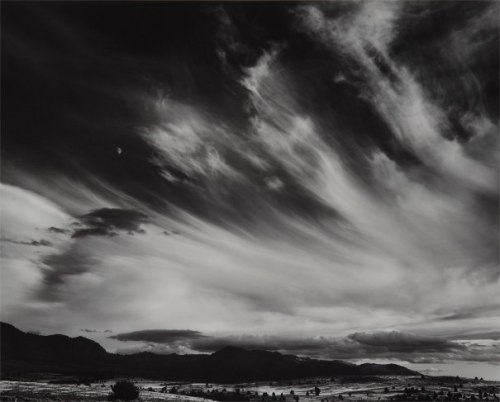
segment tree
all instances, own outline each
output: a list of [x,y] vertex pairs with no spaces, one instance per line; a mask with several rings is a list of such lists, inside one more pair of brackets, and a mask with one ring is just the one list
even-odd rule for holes
[[117,400],[130,401],[139,398],[139,389],[132,382],[125,380],[120,380],[115,383],[111,388],[113,392],[109,395],[108,400],[113,401]]

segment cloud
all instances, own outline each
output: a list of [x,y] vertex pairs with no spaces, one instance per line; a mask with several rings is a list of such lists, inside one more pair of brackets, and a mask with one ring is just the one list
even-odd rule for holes
[[443,339],[420,336],[394,331],[389,332],[365,333],[353,333],[348,337],[362,345],[375,348],[383,348],[390,352],[405,353],[416,353],[443,352],[464,349],[463,346]]
[[53,233],[61,234],[65,234],[69,233],[69,230],[61,228],[55,227],[50,227],[46,230]]
[[197,339],[205,337],[201,332],[189,330],[144,330],[140,331],[136,331],[127,333],[123,333],[112,336],[110,338],[122,341],[140,341],[156,343],[174,343],[179,341],[183,341]]
[[[264,350],[327,359],[361,360],[380,359],[385,359],[418,363],[442,363],[450,361],[475,361],[496,362],[500,361],[500,344],[491,344],[482,346],[472,342],[467,344],[442,338],[423,336],[396,331],[382,331],[370,333],[354,333],[344,337],[327,337],[299,338],[276,336],[236,335],[226,336],[209,336],[198,331],[188,330],[143,330],[114,335],[109,338],[127,342],[133,341],[146,343],[123,351],[130,353],[146,350],[157,353],[171,353],[176,350],[207,353],[211,353],[228,346],[240,347],[249,350]],[[485,355],[486,350],[490,355]]]
[[[338,341],[314,339],[315,334],[343,334],[405,324],[420,329],[418,322],[462,309],[471,303],[480,306],[490,302],[496,293],[496,281],[485,281],[482,273],[494,270],[478,263],[489,263],[484,240],[489,237],[475,211],[474,203],[445,179],[446,191],[430,186],[422,178],[423,172],[408,172],[378,149],[367,149],[360,158],[368,172],[363,178],[352,168],[342,147],[333,147],[321,120],[303,110],[296,98],[293,76],[287,72],[278,47],[263,55],[256,66],[246,69],[240,82],[247,90],[248,102],[252,107],[247,146],[242,149],[250,154],[256,150],[265,163],[252,168],[227,162],[242,179],[233,181],[234,175],[212,174],[191,146],[205,148],[211,139],[221,154],[236,152],[240,164],[248,160],[225,130],[221,136],[208,130],[216,119],[191,106],[186,113],[172,113],[178,103],[169,100],[165,119],[174,119],[180,126],[197,128],[172,134],[162,132],[175,146],[157,147],[155,163],[162,174],[173,166],[199,181],[173,183],[182,195],[185,186],[190,188],[189,195],[179,205],[167,198],[157,211],[102,184],[92,188],[97,195],[110,194],[128,207],[98,208],[80,216],[83,227],[78,227],[72,240],[79,245],[65,257],[50,258],[43,263],[51,267],[45,275],[44,301],[55,300],[71,308],[82,308],[92,325],[93,310],[99,309],[125,333],[131,330],[123,323],[139,321],[152,326],[159,320],[167,319],[177,326],[186,327],[196,318],[204,330],[216,327],[226,331],[236,327],[251,334],[256,326],[270,336],[209,338],[183,345],[208,351],[227,343],[280,349],[287,340],[288,349],[308,355],[336,358],[363,358],[358,350],[382,357],[402,354],[384,347],[364,344],[349,338]],[[148,233],[137,237],[110,235],[131,229],[139,231],[144,220],[122,211],[140,211],[148,216]],[[297,341],[284,339],[285,328],[298,328],[307,337]],[[269,178],[275,177],[284,184],[279,191],[269,188]],[[76,257],[74,269],[65,269],[62,261],[72,258],[74,252]],[[442,329],[446,333],[453,332],[464,323],[456,323]],[[82,257],[85,251],[96,260],[89,262]],[[189,200],[195,200],[196,211],[188,208]],[[469,272],[477,272],[475,281],[470,281]],[[165,229],[180,235],[164,236]],[[492,326],[483,322],[485,330]],[[69,292],[76,287],[78,294]]]
[[448,122],[446,111],[430,96],[423,83],[403,64],[391,57],[390,50],[391,42],[398,32],[396,28],[403,7],[398,2],[365,2],[359,4],[356,11],[349,13],[339,18],[328,18],[325,12],[315,6],[305,6],[299,14],[303,24],[311,33],[318,35],[319,41],[332,51],[342,51],[362,72],[358,78],[363,82],[362,96],[370,102],[391,129],[393,136],[410,149],[424,161],[442,174],[448,175],[468,186],[472,186],[483,191],[495,192],[497,188],[495,170],[470,157],[466,151],[466,145],[445,138]]
[[227,128],[203,110],[174,100],[167,97],[152,100],[154,111],[154,118],[157,122],[141,130],[141,137],[152,146],[155,152],[152,162],[159,167],[163,178],[172,183],[181,182],[194,183],[198,185],[204,181],[211,183],[216,182],[220,179],[228,180],[241,178],[237,168],[226,157],[228,152],[234,152],[234,146],[242,141],[237,137],[228,132]]
[[134,210],[130,210],[114,208],[102,208],[78,217],[80,222],[88,227],[75,230],[72,235],[73,238],[80,238],[90,236],[113,236],[117,235],[116,231],[126,231],[129,233],[145,233],[141,228],[141,224],[148,222],[147,216],[140,212]]
[[37,227],[46,227],[56,223],[65,223],[70,216],[55,203],[44,197],[34,192],[12,185],[0,183],[0,194],[2,201],[1,215],[2,223],[2,235],[11,238],[28,237],[32,238],[37,237]]
[[51,302],[65,300],[65,294],[67,290],[65,286],[72,277],[80,276],[90,271],[97,264],[97,259],[88,254],[79,248],[77,244],[71,244],[68,248],[62,251],[51,254],[45,255],[41,260],[43,279],[39,288],[36,292],[36,298],[45,301]]
[[117,233],[109,230],[109,228],[105,227],[95,227],[93,228],[87,228],[75,230],[73,234],[72,235],[73,238],[81,238],[89,236],[110,236],[110,237],[119,235]]
[[[11,28],[45,60],[73,61],[44,75],[38,64],[26,67],[27,59],[15,69],[11,64],[19,49],[7,40],[6,72],[27,84],[5,92],[12,129],[5,132],[4,165],[1,190],[2,238],[24,243],[2,242],[2,315],[16,325],[79,335],[81,328],[110,328],[121,334],[167,324],[172,328],[191,328],[194,321],[202,337],[148,344],[165,350],[209,352],[228,344],[328,358],[359,359],[368,357],[428,361],[487,361],[496,359],[495,339],[480,339],[498,329],[492,313],[497,308],[498,284],[497,93],[497,21],[486,14],[499,5],[380,2],[276,4],[263,15],[258,8],[207,6],[211,14],[194,7],[170,8],[163,16],[173,23],[145,24],[159,42],[137,47],[138,42],[112,32],[126,32],[126,18],[98,18],[88,33],[64,10],[51,20],[32,17],[35,24],[12,24]],[[60,50],[56,40],[38,47],[37,32],[46,31],[46,21],[69,18],[64,29],[80,38],[90,38],[83,58],[80,45]],[[77,114],[52,84],[62,81],[80,107]],[[126,51],[104,58],[99,49],[111,39]],[[184,18],[199,21],[205,35],[190,32]],[[111,351],[122,341],[95,332]],[[88,60],[100,60],[87,76],[73,66],[88,66]],[[133,18],[130,7],[117,5],[120,11]],[[100,26],[111,21],[123,30]]]
[[450,339],[461,340],[489,340],[500,341],[500,331],[490,331],[492,332],[479,333],[471,332],[473,333],[458,334],[452,337],[450,337]]
[[58,251],[60,247],[65,247],[66,239],[62,239],[52,233],[43,233],[44,239],[32,240],[40,237],[40,229],[54,225],[64,225],[70,218],[63,208],[40,194],[16,186],[0,183],[0,190],[1,203],[0,207],[2,240],[2,278],[8,280],[9,286],[2,286],[2,305],[15,315],[26,301],[31,299],[33,294],[41,285],[43,275],[40,271],[41,259]]
[[470,319],[479,316],[488,316],[495,317],[497,314],[500,306],[497,304],[490,304],[492,305],[478,306],[469,308],[461,309],[457,311],[448,311],[446,315],[443,316],[436,319],[436,321],[446,321],[459,320]]
[[4,242],[8,242],[13,244],[26,245],[39,247],[40,246],[51,246],[52,244],[50,241],[42,239],[40,240],[23,241],[10,239],[8,238],[2,238],[0,241]]
[[105,330],[101,330],[89,329],[83,328],[85,329],[81,329],[80,331],[88,333],[112,333],[112,331],[107,329]]

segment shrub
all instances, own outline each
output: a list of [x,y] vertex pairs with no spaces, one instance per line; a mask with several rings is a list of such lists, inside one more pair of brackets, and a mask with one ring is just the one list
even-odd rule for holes
[[120,380],[115,383],[111,388],[113,392],[108,396],[108,400],[113,401],[119,400],[128,401],[136,399],[139,397],[139,389],[132,382],[125,380]]

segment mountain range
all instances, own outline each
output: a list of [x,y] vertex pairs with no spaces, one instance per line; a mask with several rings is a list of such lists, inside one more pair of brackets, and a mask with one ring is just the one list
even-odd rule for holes
[[280,380],[325,376],[338,376],[419,375],[419,373],[395,364],[355,364],[337,360],[320,360],[260,350],[249,350],[229,346],[211,354],[173,354],[163,355],[146,352],[128,355],[110,354],[96,342],[84,337],[73,338],[63,335],[41,335],[24,332],[7,323],[0,323],[1,379],[7,379],[48,377],[46,375],[100,378],[108,378],[118,376],[138,377],[154,379],[213,382],[238,382]]

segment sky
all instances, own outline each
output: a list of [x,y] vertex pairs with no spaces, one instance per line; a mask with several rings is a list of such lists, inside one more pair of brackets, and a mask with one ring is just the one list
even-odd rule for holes
[[498,172],[499,56],[499,3],[494,1],[372,1],[322,2],[2,2],[1,173],[0,193],[1,231],[1,319],[25,330],[91,337],[111,352],[210,353],[228,345],[328,359],[401,363],[426,372],[500,379],[499,182]]

